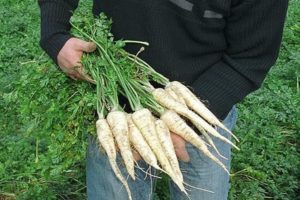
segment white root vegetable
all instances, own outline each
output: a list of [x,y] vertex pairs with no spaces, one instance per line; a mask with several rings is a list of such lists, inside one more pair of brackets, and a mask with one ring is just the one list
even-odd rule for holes
[[151,113],[148,109],[142,109],[133,113],[132,116],[133,121],[135,124],[139,129],[147,142],[155,154],[159,162],[162,167],[175,183],[176,183],[180,190],[187,194],[183,185],[182,181],[180,181],[174,172],[166,156],[157,136],[154,120],[154,118]]
[[110,127],[115,139],[120,151],[123,160],[127,170],[132,179],[135,180],[134,164],[134,160],[130,145],[128,132],[128,126],[127,122],[126,113],[119,111],[111,111],[107,116],[107,121]]
[[[154,97],[158,102],[159,103],[169,109],[171,109],[184,116],[190,120],[197,128],[203,134],[207,137],[205,134],[206,134],[206,132],[233,146],[234,147],[239,150],[239,148],[229,140],[223,136],[221,135],[211,126],[204,120],[199,116],[192,111],[185,107],[180,103],[171,97],[164,89],[158,88],[152,91],[152,93]],[[212,145],[213,145],[209,140],[208,142]]]
[[106,120],[104,119],[98,119],[96,123],[97,137],[100,144],[102,146],[106,153],[108,157],[112,169],[116,176],[124,186],[128,194],[129,200],[132,200],[131,192],[127,182],[125,178],[122,175],[120,169],[119,169],[116,161],[116,157],[117,155],[113,135],[109,126]]
[[128,124],[129,128],[129,139],[131,143],[144,160],[147,163],[155,168],[159,170],[161,170],[161,169],[158,165],[158,163],[155,155],[148,144],[147,143],[140,131],[136,126],[132,120],[132,119],[131,115],[127,115]]
[[[208,142],[215,150],[218,154],[219,155],[222,157],[223,157],[220,153],[219,151],[210,137],[202,127],[197,127],[198,129],[204,136]],[[171,92],[168,92],[169,95],[173,97],[171,94],[172,92],[176,94],[169,86],[166,90],[165,88],[165,91],[169,90]],[[181,105],[183,105],[188,109],[185,103],[183,104]]]
[[165,91],[171,96],[183,105],[187,106],[186,105],[186,103],[183,97],[179,95],[174,91],[173,91],[172,87],[165,87]]
[[[225,137],[219,134],[219,132],[211,126],[204,120],[199,116],[193,112],[189,110],[189,112],[186,112],[185,118],[186,117],[188,117],[191,121],[199,130],[202,129],[203,129],[215,137],[218,138],[224,142],[225,142],[231,145],[238,150],[240,150],[237,146]],[[184,114],[183,112],[182,115]]]
[[175,151],[171,137],[169,130],[165,123],[161,120],[156,120],[155,123],[156,127],[156,131],[160,142],[164,150],[170,164],[175,174],[179,177],[182,182],[183,180],[183,176],[181,172],[179,164]]
[[180,136],[188,142],[189,142],[196,147],[201,151],[209,158],[219,165],[220,166],[229,174],[229,172],[223,163],[212,154],[208,149],[205,143],[201,138],[184,120],[175,112],[171,110],[166,110],[161,116],[161,118],[165,123],[168,126],[169,130]]
[[193,110],[211,124],[219,127],[223,129],[229,133],[234,137],[234,139],[238,141],[238,138],[221,122],[218,119],[200,100],[200,99],[195,96],[188,88],[181,83],[177,81],[173,81],[166,86],[167,89],[171,89],[179,96],[183,98],[187,106]]

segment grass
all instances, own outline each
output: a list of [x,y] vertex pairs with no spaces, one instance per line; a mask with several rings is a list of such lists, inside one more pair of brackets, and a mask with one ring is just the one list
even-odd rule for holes
[[[85,141],[85,131],[89,118],[79,118],[75,115],[80,111],[88,112],[82,105],[93,106],[88,104],[88,98],[82,96],[82,91],[75,92],[79,85],[64,77],[55,67],[39,46],[39,13],[36,1],[32,0],[0,0],[0,86],[0,199],[85,199],[85,152],[86,144],[78,142],[78,137]],[[242,139],[239,145],[241,152],[233,152],[230,200],[261,200],[265,199],[286,200],[295,200],[300,199],[297,193],[300,185],[299,181],[300,157],[299,151],[300,123],[300,49],[300,0],[291,0],[279,59],[268,75],[261,89],[250,95],[239,105],[239,118],[235,133]],[[168,179],[164,179],[157,184],[156,199],[163,200],[169,199],[167,184]],[[60,90],[59,93],[52,92]],[[63,104],[59,103],[64,100]]]

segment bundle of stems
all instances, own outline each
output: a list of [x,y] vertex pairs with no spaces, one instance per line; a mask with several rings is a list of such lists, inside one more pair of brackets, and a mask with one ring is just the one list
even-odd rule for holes
[[[191,90],[181,83],[177,81],[170,82],[168,78],[157,72],[147,63],[137,55],[149,44],[141,41],[121,40],[115,41],[111,32],[112,21],[107,18],[102,12],[98,17],[90,16],[85,13],[76,13],[72,20],[73,34],[80,38],[94,42],[97,46],[96,53],[84,55],[82,62],[88,73],[95,82],[97,99],[97,106],[98,119],[96,123],[98,141],[107,154],[112,169],[127,191],[129,199],[132,199],[129,187],[116,162],[117,149],[118,149],[128,173],[132,179],[135,179],[135,163],[132,152],[134,148],[149,165],[168,174],[177,185],[181,191],[188,195],[185,189],[183,177],[170,135],[172,133],[178,135],[196,147],[228,173],[228,170],[220,160],[212,154],[207,146],[211,146],[220,156],[224,158],[213,143],[212,136],[217,138],[237,148],[232,142],[217,132],[215,127],[220,127],[228,132],[237,139],[209,110]],[[127,43],[132,43],[142,46],[141,51],[135,55],[125,51],[124,48]],[[119,102],[119,96],[124,96],[128,101],[131,111],[127,113]],[[189,126],[186,120],[192,123],[205,138],[204,141],[195,130]],[[158,83],[163,88],[154,88],[150,83]]]

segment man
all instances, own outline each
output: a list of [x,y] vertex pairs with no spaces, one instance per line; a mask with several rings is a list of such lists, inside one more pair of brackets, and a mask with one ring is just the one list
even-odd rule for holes
[[[197,95],[203,99],[207,100],[209,108],[221,119],[228,128],[232,129],[236,119],[236,112],[234,105],[240,101],[251,92],[259,88],[267,73],[276,60],[281,40],[283,27],[288,1],[283,0],[125,0],[94,0],[93,13],[96,15],[103,11],[114,21],[112,32],[116,38],[120,38],[147,41],[150,45],[141,57],[152,65],[155,69],[172,80],[178,80],[192,86]],[[95,48],[95,44],[74,38],[69,33],[70,26],[69,21],[72,11],[77,7],[78,1],[74,0],[39,0],[41,11],[41,46],[49,55],[71,78],[89,80],[82,70],[74,70],[74,66],[80,66],[80,60],[83,52],[92,52]],[[180,162],[181,168],[185,170],[184,177],[185,182],[194,186],[212,191],[215,193],[193,189],[189,193],[192,200],[226,200],[229,187],[229,176],[220,168],[189,144],[185,144],[184,139],[174,135],[172,137],[178,158],[185,162]],[[120,190],[121,186],[109,167],[105,155],[98,152],[95,141],[90,139],[87,157],[87,190],[89,199],[128,199],[125,190]],[[150,178],[143,180],[143,172],[136,170],[140,180],[134,181],[128,180],[133,199],[150,199],[152,188],[152,183]],[[172,200],[187,199],[172,182],[170,188]],[[222,142],[215,140],[216,145],[224,156],[230,158],[230,147]],[[132,45],[128,45],[127,50],[136,53],[139,47]],[[230,161],[220,158],[230,169]],[[219,130],[222,135],[229,137],[224,131]],[[144,161],[139,161],[140,165],[146,167]]]

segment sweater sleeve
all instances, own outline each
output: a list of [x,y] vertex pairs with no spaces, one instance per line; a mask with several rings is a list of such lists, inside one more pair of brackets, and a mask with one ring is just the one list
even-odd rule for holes
[[288,2],[287,0],[240,0],[231,8],[231,12],[227,19],[227,24],[224,32],[227,43],[227,49],[220,61],[211,66],[208,70],[195,80],[192,85],[197,95],[202,99],[208,101],[208,106],[219,118],[223,119],[231,109],[233,105],[239,102],[247,95],[251,92],[259,88],[269,70],[277,59],[282,36],[283,28]]
[[40,7],[41,15],[41,34],[40,45],[53,60],[57,64],[57,56],[59,52],[64,45],[67,40],[71,37],[69,33],[70,25],[69,21],[72,15],[72,11],[76,9],[78,5],[78,0],[39,0],[38,2]]

